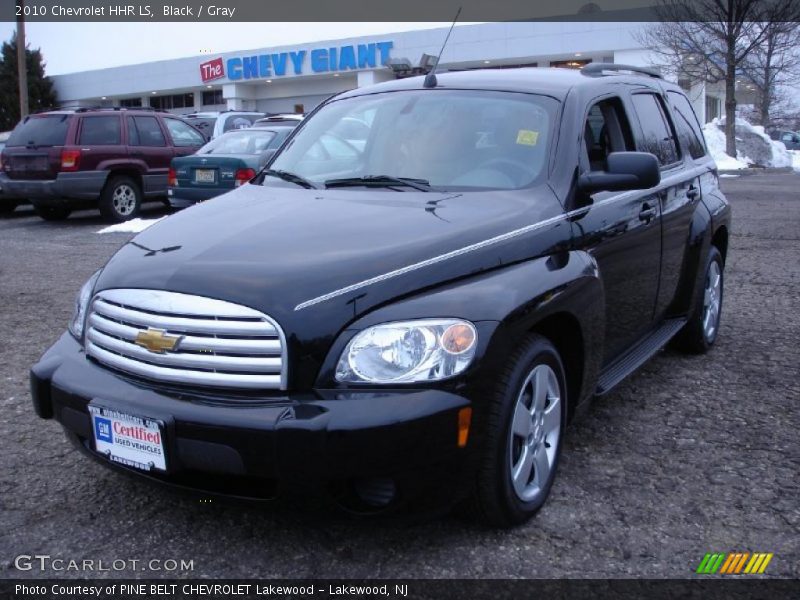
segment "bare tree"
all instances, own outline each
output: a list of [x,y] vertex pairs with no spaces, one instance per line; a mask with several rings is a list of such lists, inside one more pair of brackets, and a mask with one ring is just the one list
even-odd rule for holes
[[794,22],[773,22],[756,24],[757,29],[765,29],[762,43],[754,48],[742,64],[741,71],[748,84],[753,85],[756,96],[756,121],[766,128],[772,125],[772,111],[777,108],[778,114],[785,112],[789,99],[786,93],[786,87],[796,84],[800,79],[800,26]]
[[660,21],[645,28],[638,36],[640,43],[650,48],[656,56],[656,63],[663,71],[677,75],[679,79],[703,80],[710,83],[725,81],[725,119],[726,153],[735,158],[735,118],[736,104],[735,89],[737,72],[754,49],[764,42],[768,29],[758,24],[791,21],[799,9],[796,1],[776,0],[660,0],[655,10]]

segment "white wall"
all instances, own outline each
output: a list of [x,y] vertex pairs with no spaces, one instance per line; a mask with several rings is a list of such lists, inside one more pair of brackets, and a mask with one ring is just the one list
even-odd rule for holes
[[[442,68],[479,65],[485,60],[510,63],[567,59],[578,53],[600,57],[624,51],[641,49],[632,34],[642,26],[636,23],[530,22],[488,23],[455,28],[442,59]],[[205,90],[200,77],[199,64],[217,57],[204,55],[185,58],[54,76],[53,81],[61,103],[85,99],[96,102],[101,97],[126,97],[150,95],[154,90],[160,94]],[[395,44],[390,55],[395,58],[407,58],[416,65],[423,53],[437,55],[448,28],[433,29],[359,38],[348,38],[297,45],[246,50],[222,54],[223,61],[229,57],[306,50],[306,71],[308,71],[311,49],[390,40]],[[274,82],[321,78],[328,94],[337,90],[338,83],[332,75],[288,75],[273,78]],[[232,83],[225,79],[220,79],[214,85]]]

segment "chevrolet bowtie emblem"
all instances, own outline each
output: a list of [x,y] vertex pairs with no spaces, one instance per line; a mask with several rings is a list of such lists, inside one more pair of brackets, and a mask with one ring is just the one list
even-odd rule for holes
[[148,328],[147,331],[138,332],[134,343],[154,353],[162,354],[166,352],[175,350],[178,345],[184,336],[174,336],[166,334],[164,330],[152,328]]

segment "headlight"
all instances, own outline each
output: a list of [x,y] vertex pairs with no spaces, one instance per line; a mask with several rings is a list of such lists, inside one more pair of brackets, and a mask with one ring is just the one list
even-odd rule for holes
[[466,369],[473,359],[477,343],[477,334],[472,322],[455,319],[428,319],[387,323],[370,327],[359,333],[350,341],[341,356],[336,369],[336,380],[340,382],[363,383],[403,383],[425,381],[436,381],[457,375]]
[[80,290],[76,298],[74,313],[69,325],[69,330],[79,341],[82,340],[85,319],[87,308],[93,292],[95,284],[102,270],[97,270],[86,282]]

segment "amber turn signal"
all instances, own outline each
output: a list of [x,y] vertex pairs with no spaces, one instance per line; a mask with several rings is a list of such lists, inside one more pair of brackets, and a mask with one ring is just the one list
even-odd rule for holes
[[458,415],[458,436],[457,445],[461,448],[465,447],[467,443],[471,421],[472,409],[471,407],[466,407],[459,410]]
[[475,330],[469,325],[462,323],[458,323],[447,328],[442,335],[441,340],[441,345],[444,350],[451,354],[460,354],[469,350],[475,342],[476,336]]

